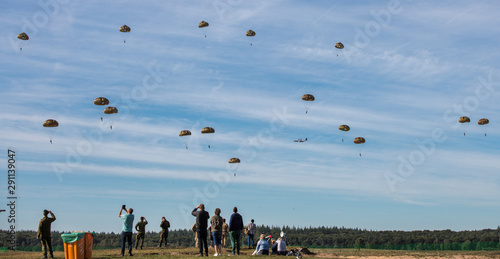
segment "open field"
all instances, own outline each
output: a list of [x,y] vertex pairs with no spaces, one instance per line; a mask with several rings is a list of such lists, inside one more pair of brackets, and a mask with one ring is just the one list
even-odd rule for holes
[[[315,255],[303,255],[303,257],[318,258],[357,258],[380,259],[384,258],[399,259],[406,259],[417,258],[421,259],[436,258],[454,258],[471,259],[494,258],[500,258],[500,251],[406,251],[384,250],[374,250],[362,249],[359,251],[355,249],[310,249]],[[150,248],[146,248],[142,250],[133,250],[134,256],[131,258],[191,258],[196,256],[198,250],[195,248],[166,249]],[[6,253],[0,253],[0,258],[9,258],[30,259],[39,258],[42,256],[41,252],[32,252],[10,251]],[[121,258],[119,249],[111,249],[109,250],[93,250],[93,258],[97,259],[114,258]],[[251,258],[252,250],[244,248],[238,258]],[[64,258],[64,252],[54,252],[55,258]],[[226,250],[224,257],[228,257],[230,250]],[[213,257],[213,250],[210,249],[210,257]]]

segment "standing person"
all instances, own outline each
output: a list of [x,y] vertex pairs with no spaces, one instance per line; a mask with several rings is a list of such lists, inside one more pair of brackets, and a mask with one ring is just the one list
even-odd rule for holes
[[229,225],[230,236],[232,248],[232,252],[230,256],[235,254],[240,255],[240,246],[241,246],[240,242],[241,232],[244,227],[243,222],[242,216],[238,213],[236,212],[238,211],[237,207],[233,207],[233,213],[230,218]]
[[214,243],[215,252],[214,256],[222,256],[222,243],[221,245],[222,233],[223,219],[220,215],[221,211],[220,208],[216,208],[214,212],[216,214],[215,215],[211,217],[210,221],[211,225],[212,233],[211,233],[213,237]]
[[[201,254],[197,256],[203,256],[203,248],[205,248],[205,256],[209,257],[208,256],[207,232],[208,219],[210,218],[209,214],[206,210],[205,212],[205,208],[204,204],[201,204],[192,210],[192,215],[196,217],[196,228],[197,232],[198,244],[200,253]],[[197,210],[200,209],[199,211]]]
[[[36,237],[41,241],[43,253],[43,258],[48,258],[47,255],[47,247],[50,254],[50,258],[54,258],[53,253],[51,241],[51,223],[55,221],[56,219],[55,215],[49,210],[44,210],[43,213],[43,218],[40,220],[37,235]],[[51,217],[47,217],[49,213]]]
[[135,225],[135,229],[137,232],[135,245],[135,249],[137,249],[139,242],[139,240],[142,240],[140,249],[141,248],[142,249],[143,247],[145,235],[145,227],[148,223],[149,222],[145,219],[146,218],[141,216],[140,221]]
[[249,249],[253,247],[254,243],[254,237],[256,230],[256,225],[254,223],[254,219],[251,219],[251,222],[247,225],[248,235],[248,247]]
[[194,223],[192,227],[192,230],[194,233],[195,249],[196,248],[200,247],[198,245],[198,238],[196,226],[196,223]]
[[225,218],[223,218],[222,235],[222,245],[225,249],[227,246],[227,238],[229,234],[229,227],[227,223]]
[[[119,217],[122,219],[123,223],[122,229],[121,244],[121,256],[124,256],[125,248],[125,244],[127,240],[128,243],[128,247],[129,255],[132,256],[132,235],[133,223],[134,217],[132,208],[126,209],[125,205],[123,205],[119,213]],[[126,211],[126,213],[122,214],[123,211]]]
[[165,217],[162,217],[162,220],[160,226],[162,229],[160,236],[160,242],[158,246],[159,247],[161,247],[164,239],[165,242],[165,247],[167,247],[168,229],[170,226],[170,224],[168,220],[167,221]]

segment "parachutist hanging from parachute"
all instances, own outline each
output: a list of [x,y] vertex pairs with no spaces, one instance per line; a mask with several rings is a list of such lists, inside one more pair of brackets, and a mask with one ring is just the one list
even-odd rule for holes
[[[240,159],[238,158],[230,158],[228,162],[228,163],[232,164],[236,163],[240,163]],[[236,173],[234,173],[234,176],[236,176]]]
[[[59,126],[58,122],[56,120],[52,119],[49,119],[45,121],[44,120],[43,127],[50,128],[55,128]],[[52,132],[51,136],[50,137],[50,141],[51,145],[53,143],[52,140],[53,134],[56,132]]]
[[[94,104],[100,106],[110,105],[109,104],[109,100],[107,98],[103,97],[98,97],[94,100]],[[101,115],[101,121],[103,121],[103,117]]]
[[[19,39],[25,41],[29,40],[29,36],[24,32],[23,32],[17,35],[18,40]],[[22,51],[22,45],[20,48],[20,51]]]
[[[463,127],[466,127],[470,122],[470,118],[466,116],[463,116],[459,118],[458,122],[466,126]],[[463,135],[466,136],[465,130],[464,128],[464,132]]]
[[[191,132],[188,130],[182,130],[181,132],[180,130],[179,136],[184,138],[188,138],[185,136],[191,136]],[[188,149],[188,140],[186,140],[185,147],[187,151]]]
[[[209,23],[205,21],[201,21],[198,26],[200,28],[204,28],[209,27]],[[206,36],[207,33],[205,31],[205,38],[207,38],[207,34]]]
[[[338,129],[344,132],[346,132],[350,131],[350,127],[347,125],[340,125]],[[344,140],[342,137],[342,142],[344,142]]]
[[[252,30],[248,30],[246,33],[246,36],[249,37],[253,37],[257,34]],[[252,43],[250,42],[251,47],[252,45]]]
[[[335,44],[335,48],[340,49],[338,50],[344,49],[344,45],[340,42],[339,42]],[[337,54],[337,58],[339,55],[340,54]]]
[[211,137],[213,137],[212,134],[216,132],[215,131],[214,128],[210,127],[204,127],[201,131],[202,134],[210,134],[210,135],[206,137],[207,145],[210,150],[211,147],[210,145],[211,141]]
[[[115,107],[110,106],[106,108],[105,107],[104,112],[105,114],[110,115],[117,114],[118,112],[117,108]],[[112,131],[112,127],[113,121],[111,118],[110,123],[110,128]]]
[[[483,118],[478,121],[478,125],[482,126],[483,128],[486,127],[487,124],[489,124],[489,120],[487,118]],[[486,131],[484,132],[484,136],[487,136]]]
[[[313,95],[309,94],[305,94],[302,96],[302,100],[307,102],[311,102],[315,100],[315,97]],[[304,113],[308,114],[308,109],[309,109],[311,105],[310,103],[308,104],[304,104],[305,108],[306,108],[306,112]]]
[[[362,137],[356,137],[354,140],[354,144],[363,144],[365,143],[365,139]],[[361,151],[360,150],[359,155],[361,158],[362,156]]]
[[[125,25],[124,25],[120,27],[119,30],[119,31],[124,33],[128,33],[132,30],[131,29],[129,26]],[[126,41],[124,38],[124,43],[126,43]]]

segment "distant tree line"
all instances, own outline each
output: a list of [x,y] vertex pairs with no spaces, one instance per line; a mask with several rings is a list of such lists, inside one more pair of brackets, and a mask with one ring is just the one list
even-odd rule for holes
[[[342,248],[408,250],[500,250],[500,228],[469,231],[436,230],[410,231],[375,231],[363,229],[338,227],[282,227],[261,225],[257,227],[256,238],[262,233],[278,237],[281,231],[286,232],[287,245],[314,248]],[[191,229],[169,230],[168,243],[169,247],[181,248],[194,246],[194,234]],[[41,251],[41,244],[36,238],[36,231],[18,231],[16,235],[16,250]],[[104,249],[120,247],[121,233],[102,233],[96,233],[93,240],[95,249]],[[157,247],[159,240],[160,234],[156,232],[146,232],[145,247]],[[55,250],[63,251],[63,242],[60,235],[67,232],[53,232],[52,237]],[[7,247],[7,231],[0,231],[0,247]],[[243,234],[244,244],[246,244],[247,237]]]

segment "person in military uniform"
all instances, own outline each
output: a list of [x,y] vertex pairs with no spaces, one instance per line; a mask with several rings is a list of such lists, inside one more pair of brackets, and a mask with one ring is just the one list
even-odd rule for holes
[[223,218],[222,235],[222,245],[225,249],[227,246],[227,238],[229,235],[229,227],[227,223],[225,218]]
[[141,217],[139,222],[136,223],[135,228],[135,229],[137,232],[135,245],[135,249],[137,249],[138,248],[139,240],[141,240],[141,248],[140,246],[141,250],[143,247],[145,236],[145,227],[148,223],[148,221],[144,218],[146,217]]
[[161,233],[160,234],[160,241],[158,247],[161,247],[164,239],[165,242],[165,247],[167,247],[168,231],[169,226],[170,228],[170,224],[168,220],[167,221],[165,217],[162,217],[162,220],[160,226],[162,229]]
[[[51,223],[55,221],[56,219],[55,215],[50,211],[48,210],[44,210],[43,213],[44,217],[40,220],[37,234],[36,238],[40,240],[42,244],[43,258],[47,258],[47,247],[50,254],[50,258],[54,258],[53,253],[51,241]],[[47,217],[49,213],[51,217]]]

